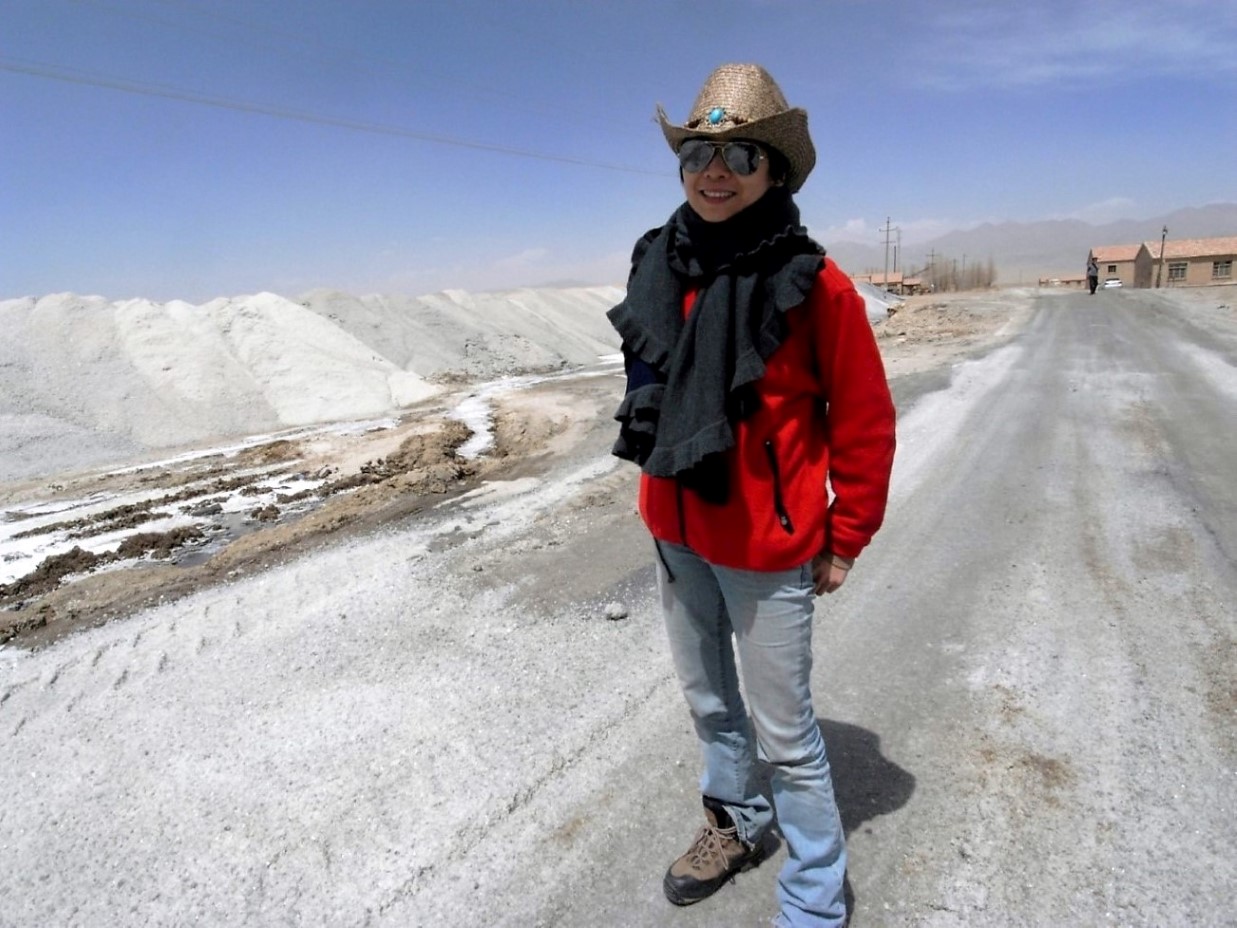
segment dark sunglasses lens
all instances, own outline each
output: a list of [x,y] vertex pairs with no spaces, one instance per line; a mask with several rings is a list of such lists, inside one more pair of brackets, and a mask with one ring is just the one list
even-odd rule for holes
[[741,176],[749,176],[757,170],[761,155],[759,147],[751,142],[730,142],[720,146],[715,143],[702,139],[689,139],[683,143],[678,152],[681,167],[687,172],[696,173],[705,169],[712,160],[716,152],[720,148],[723,160],[730,171]]
[[729,169],[740,176],[749,176],[757,170],[760,158],[760,149],[754,144],[747,142],[732,142],[725,145],[722,150],[723,158]]
[[689,139],[683,143],[678,152],[681,167],[688,172],[695,173],[704,169],[712,159],[715,149],[711,143],[701,139]]

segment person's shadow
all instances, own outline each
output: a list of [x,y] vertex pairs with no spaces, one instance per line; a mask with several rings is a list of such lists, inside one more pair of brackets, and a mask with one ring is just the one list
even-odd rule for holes
[[831,720],[819,720],[819,726],[825,742],[833,778],[835,795],[845,833],[849,835],[869,820],[896,810],[904,806],[914,792],[915,776],[881,755],[879,735],[858,726]]
[[[819,720],[818,724],[825,743],[832,774],[835,796],[844,832],[848,836],[869,820],[894,811],[905,805],[913,793],[916,781],[912,774],[886,758],[881,753],[879,735],[858,726],[831,720]],[[781,845],[780,836],[772,829],[766,835],[762,847],[762,859],[768,859]],[[852,888],[847,878],[843,889],[848,913],[853,914],[856,905]],[[762,787],[770,799],[769,768],[762,764]]]
[[[897,810],[907,803],[914,791],[916,781],[912,774],[886,758],[881,753],[879,735],[857,726],[830,720],[820,720],[819,725],[831,767],[835,793],[844,832],[848,836],[870,819]],[[853,915],[856,903],[848,877],[843,884],[848,915]]]

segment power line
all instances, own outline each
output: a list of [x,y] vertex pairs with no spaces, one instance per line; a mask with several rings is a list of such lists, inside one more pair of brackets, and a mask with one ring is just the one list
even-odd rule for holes
[[[223,25],[225,29],[209,28],[203,31],[199,25],[138,10],[118,7],[103,0],[69,0],[75,4],[114,16],[152,23],[157,26],[182,32],[195,38],[211,36],[226,39],[230,44],[242,43],[289,60],[295,59],[320,61],[322,57],[380,76],[372,53],[361,56],[353,48],[270,28],[252,20],[232,17],[212,9],[201,9],[182,0],[152,0],[157,4],[211,20]],[[561,108],[538,105],[537,101],[506,91],[500,86],[472,84],[459,76],[430,71],[419,65],[417,69],[421,76],[450,87],[453,93],[494,100],[519,101],[522,107],[543,114],[561,115]],[[384,54],[381,58],[390,62],[407,60]],[[262,33],[275,41],[268,41],[258,38]]]
[[664,172],[515,148],[471,140],[416,131],[400,127],[328,116],[270,105],[210,96],[168,86],[126,80],[43,63],[0,57],[0,70],[46,79],[113,90],[138,95],[162,98],[271,117],[322,125],[375,134],[380,134],[531,159],[589,167],[625,173],[664,177],[668,175]]

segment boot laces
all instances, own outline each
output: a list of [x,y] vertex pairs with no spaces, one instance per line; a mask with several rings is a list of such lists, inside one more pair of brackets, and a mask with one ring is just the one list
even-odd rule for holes
[[714,861],[719,861],[725,869],[730,866],[725,851],[726,844],[737,841],[737,828],[721,829],[708,824],[701,828],[690,851],[690,862],[693,869],[706,869],[708,865]]

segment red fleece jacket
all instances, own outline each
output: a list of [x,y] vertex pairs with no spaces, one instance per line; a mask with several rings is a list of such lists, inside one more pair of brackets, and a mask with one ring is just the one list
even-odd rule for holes
[[[863,301],[847,276],[828,258],[806,302],[787,313],[788,336],[767,362],[766,374],[756,385],[761,401],[759,411],[736,425],[736,446],[729,451],[730,495],[725,505],[710,504],[672,479],[641,475],[639,512],[655,539],[686,545],[712,563],[733,568],[774,571],[795,568],[822,552],[853,559],[867,545],[883,521],[895,446],[895,413],[880,356]],[[690,313],[696,293],[687,294],[683,312]]]

